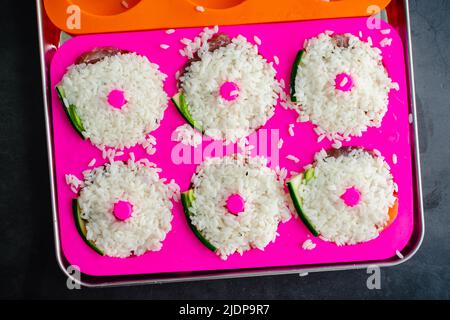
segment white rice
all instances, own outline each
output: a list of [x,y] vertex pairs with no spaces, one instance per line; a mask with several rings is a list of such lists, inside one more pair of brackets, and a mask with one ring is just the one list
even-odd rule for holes
[[75,176],[70,174],[66,174],[65,177],[65,181],[66,183],[70,188],[73,193],[78,194],[79,190],[83,185],[83,182],[80,180]]
[[197,131],[187,124],[177,127],[173,134],[173,140],[177,142],[179,142],[185,145],[194,147],[195,148],[202,144],[202,135]]
[[170,35],[171,34],[175,33],[177,31],[174,29],[168,29],[167,31],[166,29],[166,34]]
[[147,159],[145,158],[143,158],[135,162],[138,164],[139,164],[153,168],[155,168],[157,172],[162,172],[162,170],[157,168],[157,165],[155,163],[151,162]]
[[279,82],[279,90],[280,104],[284,109],[289,110],[296,110],[296,105],[291,101],[291,97],[285,91],[286,85],[284,79],[281,79]]
[[284,140],[280,138],[279,142],[278,140],[278,146],[277,144],[278,148],[278,149],[282,149],[282,148],[284,144]]
[[194,58],[194,53],[198,52],[199,56],[205,53],[209,50],[209,46],[208,42],[219,30],[219,26],[215,26],[212,28],[205,27],[201,33],[182,49],[180,49],[180,54],[190,59]]
[[[108,256],[123,258],[133,255],[141,255],[148,251],[159,251],[162,247],[162,242],[171,228],[173,203],[169,199],[176,196],[176,188],[173,184],[165,185],[159,177],[158,170],[129,160],[128,164],[121,162],[114,162],[95,169],[84,177],[85,181],[78,200],[80,206],[82,218],[86,221],[87,239],[91,241]],[[114,203],[121,200],[131,202],[133,206],[132,216],[127,221],[118,221],[113,214]]]
[[[203,37],[199,48],[195,47],[201,60],[192,63],[187,69],[185,74],[180,77],[180,86],[186,97],[190,113],[204,133],[216,140],[226,140],[234,143],[241,138],[249,135],[264,124],[273,116],[278,97],[279,85],[275,78],[276,72],[272,66],[261,56],[254,47],[241,36],[233,39],[232,43],[209,53],[206,39],[212,36],[210,29]],[[220,95],[220,86],[227,81],[235,82],[239,88],[239,97],[233,101],[225,101]],[[189,47],[188,56],[192,53],[193,47]]]
[[180,41],[180,43],[186,46],[192,43],[192,40],[191,40],[187,38],[182,38]]
[[[342,142],[338,140],[336,141],[332,144],[332,147],[335,149],[340,149],[342,146]],[[324,137],[323,135],[322,137]]]
[[313,242],[311,239],[307,239],[302,245],[302,249],[308,251],[314,250],[316,248],[316,244],[314,243]]
[[[180,187],[176,182],[174,179],[171,179],[169,183],[167,185],[167,192],[168,190],[167,196],[171,199],[176,200],[174,201],[179,202],[181,199],[181,191]],[[153,167],[153,164],[150,164],[149,167]],[[143,159],[146,160],[148,159]]]
[[[107,57],[95,64],[83,64],[71,66],[63,78],[61,84],[65,92],[68,102],[76,106],[76,111],[85,129],[84,136],[90,139],[93,144],[121,149],[135,146],[146,134],[158,128],[168,105],[168,98],[163,88],[163,82],[166,76],[159,71],[159,67],[151,62],[145,57],[131,53]],[[107,97],[110,91],[116,89],[124,90],[127,103],[122,109],[115,109],[108,104]]]
[[[198,169],[192,180],[195,199],[190,209],[192,213],[192,222],[204,237],[218,250],[217,254],[223,259],[237,252],[241,254],[246,251],[255,248],[262,250],[270,243],[276,241],[278,224],[289,220],[291,215],[286,203],[286,196],[283,190],[283,182],[277,179],[277,174],[267,167],[267,160],[263,158],[247,158],[237,155],[236,157],[214,158],[206,160]],[[228,196],[236,193],[241,195],[245,200],[245,211],[237,216],[229,214],[225,206]]]
[[288,173],[287,169],[276,166],[275,172],[279,181],[281,181],[283,184],[284,186],[285,182],[285,181],[288,175]]
[[[305,272],[304,273],[300,273],[299,276],[301,277],[305,277],[309,275],[309,273]],[[322,0],[324,1],[326,0]]]
[[115,159],[117,155],[117,151],[114,149],[103,147],[102,150],[102,157],[104,160],[108,160],[109,162],[113,162]]
[[170,45],[165,44],[161,44],[160,47],[164,50],[166,50],[170,48]]
[[251,145],[249,139],[248,139],[245,137],[241,138],[240,138],[237,143],[238,148],[243,155],[245,155],[250,156],[252,152],[255,148],[255,146]]
[[301,123],[307,122],[310,121],[309,116],[305,114],[301,114],[301,116],[300,114],[297,121]]
[[[298,103],[297,109],[300,115],[307,115],[312,122],[326,133],[346,138],[350,136],[361,136],[370,127],[380,127],[388,107],[388,93],[394,87],[382,63],[382,57],[378,49],[352,35],[348,34],[349,40],[349,48],[338,47],[332,37],[323,33],[318,36],[307,41],[304,55],[299,66],[295,86]],[[335,79],[337,75],[343,73],[350,74],[353,80],[353,88],[349,93],[335,89]]]
[[[275,64],[278,65],[280,64],[280,60],[278,56],[274,56],[273,59]],[[280,82],[283,81],[284,84],[284,80],[283,80],[284,79],[280,80]]]
[[286,158],[287,159],[296,163],[299,163],[300,161],[301,160],[297,157],[293,155],[290,155],[286,156]]
[[296,136],[295,135],[294,129],[295,125],[293,124],[289,124],[288,131],[289,135],[292,137]]
[[404,259],[404,255],[398,250],[396,250],[396,254],[400,259]]
[[204,7],[202,6],[197,6],[195,7],[196,11],[201,12],[205,12],[206,11]]
[[[323,150],[316,155],[315,176],[309,183],[300,185],[299,192],[303,209],[314,227],[320,234],[322,238],[340,245],[355,244],[368,241],[377,237],[389,221],[389,208],[394,206],[396,199],[394,195],[395,188],[393,178],[386,163],[383,158],[374,156],[360,149],[354,149],[347,155],[342,155],[337,158],[328,156]],[[353,207],[348,207],[340,197],[350,187],[356,187],[361,194],[361,202]]]
[[140,143],[145,150],[148,155],[154,155],[157,151],[157,147],[156,149],[157,142],[156,138],[152,135],[147,135],[147,137],[146,137],[140,141]]
[[89,162],[88,167],[92,167],[95,166],[97,160],[94,158]]
[[393,39],[391,38],[385,38],[380,41],[380,46],[383,47],[391,46],[392,44]]
[[392,161],[395,166],[398,162],[398,158],[397,154],[393,154],[392,157]]

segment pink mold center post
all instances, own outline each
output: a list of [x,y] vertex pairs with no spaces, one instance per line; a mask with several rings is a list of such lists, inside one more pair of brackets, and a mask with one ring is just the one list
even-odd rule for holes
[[114,89],[108,95],[107,99],[110,106],[116,109],[122,109],[122,108],[127,102],[126,97],[125,99],[125,94],[122,90]]
[[341,195],[341,198],[348,207],[353,207],[359,204],[361,200],[361,194],[359,190],[355,187],[351,187],[347,189],[344,194]]
[[349,74],[345,73],[341,73],[336,76],[335,83],[335,87],[336,89],[344,92],[348,92],[352,90],[353,86],[353,80],[351,76]]
[[125,221],[129,219],[132,215],[133,211],[133,206],[129,201],[125,201],[121,200],[117,202],[114,205],[113,213],[117,220],[121,221]]
[[220,90],[220,95],[224,100],[228,101],[232,101],[236,100],[239,96],[239,88],[237,84],[233,82],[227,81],[221,85]]
[[234,194],[229,196],[226,202],[226,207],[229,212],[230,213],[234,215],[239,215],[239,214],[244,212],[245,210],[245,201],[241,195],[237,194]]

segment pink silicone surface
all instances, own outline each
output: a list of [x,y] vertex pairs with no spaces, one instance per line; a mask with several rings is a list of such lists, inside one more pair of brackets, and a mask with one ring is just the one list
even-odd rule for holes
[[[357,35],[361,30],[365,41],[369,35],[376,47],[384,37],[394,38],[391,47],[382,48],[384,63],[392,79],[400,84],[400,91],[391,91],[389,109],[381,128],[371,128],[361,137],[344,144],[380,150],[392,168],[392,172],[399,187],[399,214],[395,222],[376,239],[364,244],[340,247],[313,237],[297,217],[279,227],[279,236],[275,243],[268,245],[264,252],[254,249],[241,256],[236,254],[223,261],[201,244],[189,228],[179,202],[174,204],[172,230],[168,235],[160,252],[149,252],[142,256],[120,259],[100,256],[85,244],[76,230],[71,208],[71,200],[76,196],[65,183],[65,174],[74,174],[81,178],[92,158],[97,158],[97,166],[104,164],[101,153],[88,141],[83,141],[72,128],[54,91],[52,98],[53,132],[57,187],[57,198],[61,239],[64,255],[71,264],[79,266],[83,273],[96,276],[162,273],[209,270],[242,269],[248,268],[338,263],[345,262],[380,261],[395,256],[395,251],[403,249],[410,239],[413,228],[413,201],[409,114],[403,50],[401,39],[393,29],[389,36],[381,34],[379,30],[368,30],[365,18],[344,19],[258,25],[222,27],[221,31],[233,36],[242,34],[252,41],[255,34],[262,40],[259,52],[271,62],[276,54],[279,58],[278,77],[289,83],[289,76],[297,51],[302,48],[305,40],[326,30]],[[100,46],[113,46],[146,55],[152,62],[159,64],[163,72],[169,75],[165,88],[170,97],[177,92],[174,74],[187,62],[178,52],[182,47],[179,40],[184,37],[192,38],[200,32],[200,28],[178,29],[172,36],[162,31],[81,36],[68,41],[57,51],[51,66],[51,82],[53,87],[61,80],[66,70],[80,54]],[[331,148],[329,140],[318,143],[311,123],[295,123],[295,137],[288,135],[288,124],[296,122],[297,116],[296,112],[277,106],[275,115],[262,129],[278,129],[285,146],[279,152],[280,165],[291,171],[301,171],[304,166],[312,162],[314,154],[324,148]],[[196,164],[175,164],[171,159],[171,153],[177,143],[171,140],[172,132],[185,122],[171,102],[166,112],[160,128],[153,133],[158,142],[158,152],[152,156],[147,155],[140,146],[126,151],[125,155],[117,160],[128,160],[128,152],[133,151],[138,159],[145,157],[158,164],[163,170],[162,177],[176,180],[183,192],[188,189]],[[317,246],[313,251],[306,251],[301,248],[302,243],[310,237]],[[302,160],[298,164],[286,159],[289,154],[295,155]],[[267,151],[273,155],[277,149],[275,141]],[[398,156],[398,164],[394,165],[391,160],[394,153]],[[167,44],[171,46],[168,50],[161,49],[159,44]],[[389,25],[382,22],[381,29],[392,29]],[[192,156],[201,154],[201,146]],[[204,142],[203,148],[207,147],[211,142]],[[258,151],[262,155],[266,155],[263,149]]]

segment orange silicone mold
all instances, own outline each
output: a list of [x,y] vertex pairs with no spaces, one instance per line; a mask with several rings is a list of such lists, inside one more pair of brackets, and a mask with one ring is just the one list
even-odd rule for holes
[[157,29],[168,28],[191,27],[209,25],[228,25],[277,22],[346,17],[358,17],[373,14],[387,6],[391,0],[232,0],[96,0],[44,0],[45,8],[50,19],[59,28],[71,34],[82,34]]

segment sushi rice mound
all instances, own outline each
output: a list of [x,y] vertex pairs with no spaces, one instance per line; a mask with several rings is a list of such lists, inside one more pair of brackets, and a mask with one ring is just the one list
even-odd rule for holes
[[[83,134],[86,139],[90,139],[92,143],[98,146],[106,146],[120,149],[132,147],[144,141],[147,134],[158,128],[168,105],[168,98],[163,88],[163,83],[167,76],[159,72],[159,67],[149,61],[146,57],[131,53],[127,53],[103,58],[102,60],[94,64],[88,64],[84,63],[71,66],[63,78],[60,84],[63,88],[68,102],[76,107],[76,111],[81,120],[85,130]],[[124,92],[127,103],[120,109],[114,108],[108,104],[108,94],[113,90],[120,90]]]
[[[78,200],[81,212],[81,218],[85,220],[88,240],[94,242],[96,246],[108,256],[121,258],[125,258],[134,255],[139,256],[148,251],[159,251],[162,247],[162,241],[166,238],[166,234],[171,230],[172,212],[173,205],[170,199],[173,195],[173,186],[164,184],[164,180],[160,179],[158,174],[159,170],[130,160],[127,164],[123,162],[114,162],[85,173],[85,181]],[[129,201],[133,206],[132,216],[128,220],[122,221],[117,220],[113,213],[114,204],[119,201]]]
[[[241,254],[245,251],[255,248],[262,250],[270,243],[275,241],[278,235],[277,231],[279,223],[290,220],[291,215],[286,203],[287,199],[283,189],[283,183],[279,181],[275,172],[267,167],[267,159],[258,157],[254,158],[249,158],[240,155],[221,158],[212,158],[205,161],[198,169],[192,181],[194,192],[194,200],[190,209],[192,223],[207,240],[217,249],[217,253],[222,259],[226,260],[228,256],[237,252]],[[237,216],[229,213],[226,208],[227,197],[232,194],[240,194],[245,200],[245,211]]]
[[[314,167],[314,178],[306,184],[300,184],[299,195],[302,200],[303,211],[324,240],[334,242],[339,245],[350,245],[368,241],[378,237],[379,233],[386,227],[390,219],[388,211],[396,203],[395,190],[395,184],[388,165],[382,157],[374,155],[362,149],[351,149],[348,153],[337,156],[330,156],[323,150],[316,155],[316,161]],[[340,197],[349,187],[356,187],[361,195],[361,202],[353,207],[348,207]]]
[[[194,61],[186,68],[186,72],[180,78],[180,86],[186,97],[189,111],[192,117],[205,134],[216,140],[223,140],[235,142],[239,139],[249,135],[262,126],[274,115],[274,111],[278,98],[279,85],[276,79],[276,72],[272,65],[258,53],[258,48],[250,43],[242,36],[238,36],[228,45],[212,52],[205,50],[198,50],[199,61]],[[220,86],[226,81],[236,83],[239,88],[239,95],[235,101],[227,101],[220,96]]]
[[[295,89],[300,119],[304,118],[313,122],[323,134],[331,140],[343,140],[353,136],[360,136],[370,127],[380,127],[388,108],[390,90],[398,87],[389,77],[383,65],[380,50],[350,34],[342,35],[348,39],[348,46],[338,45],[337,41],[328,33],[323,33],[318,36],[307,41],[304,54],[299,65],[295,82]],[[352,89],[346,93],[335,88],[335,82],[337,75],[345,73],[352,77],[353,85]]]

